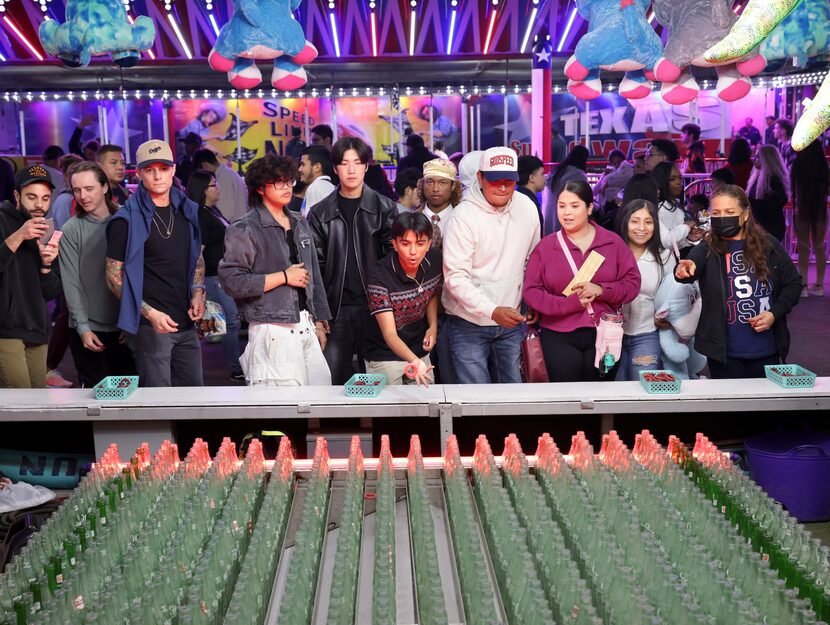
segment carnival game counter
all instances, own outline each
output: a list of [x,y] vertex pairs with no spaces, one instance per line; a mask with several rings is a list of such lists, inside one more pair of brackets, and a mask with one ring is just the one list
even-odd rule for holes
[[268,419],[368,419],[431,417],[439,420],[442,450],[447,436],[452,433],[454,420],[472,417],[493,417],[591,415],[600,420],[602,431],[612,430],[614,415],[677,413],[786,412],[830,410],[830,377],[817,378],[814,388],[784,389],[765,379],[683,381],[680,393],[675,395],[649,395],[638,382],[496,385],[434,385],[428,388],[412,386],[386,386],[377,398],[346,397],[342,387],[242,387],[139,388],[126,400],[97,401],[90,389],[0,390],[0,422],[92,422],[96,455],[100,455],[109,443],[117,442],[121,448],[130,449],[147,440],[155,448],[166,438],[171,440],[173,421]]

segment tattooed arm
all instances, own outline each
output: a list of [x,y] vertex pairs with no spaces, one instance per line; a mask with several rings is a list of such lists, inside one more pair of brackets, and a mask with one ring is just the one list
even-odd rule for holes
[[[205,311],[205,299],[206,301],[204,280],[205,276],[205,264],[203,255],[200,254],[197,261],[191,288],[191,306],[188,312],[190,318],[194,321],[201,319]],[[204,245],[201,250],[204,251]]]
[[[167,314],[153,308],[143,300],[141,302],[141,315],[151,323],[156,332],[163,333],[177,332],[177,323],[172,320]],[[124,263],[110,258],[106,258],[106,277],[107,285],[111,291],[120,301],[122,295],[124,271]]]

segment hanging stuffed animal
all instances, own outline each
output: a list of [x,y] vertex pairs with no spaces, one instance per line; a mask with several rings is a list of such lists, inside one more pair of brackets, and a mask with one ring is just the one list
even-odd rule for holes
[[576,45],[574,53],[565,65],[565,74],[569,77],[568,90],[578,98],[588,100],[597,98],[602,92],[600,70],[626,71],[619,88],[619,94],[628,99],[643,98],[651,92],[652,84],[646,77],[643,69],[650,69],[659,58],[662,50],[661,41],[644,16],[650,0],[575,0],[580,15],[589,23],[588,31]]
[[830,3],[826,0],[803,0],[770,34],[761,44],[760,51],[767,61],[782,61],[792,58],[794,65],[804,67],[809,59],[830,53]]
[[[733,60],[740,57],[759,44],[797,7],[801,0],[750,0],[740,18],[725,37],[705,52],[705,59],[717,62],[723,62]],[[793,150],[800,151],[814,141],[830,127],[830,74],[824,80],[815,98],[809,103],[796,125],[792,139]]]
[[294,90],[307,83],[307,75],[302,66],[311,62],[317,57],[317,50],[313,44],[306,40],[302,27],[291,15],[299,6],[302,0],[235,0],[233,17],[222,28],[215,44],[208,57],[209,64],[212,69],[228,73],[229,83],[239,89],[250,89],[260,84],[262,77],[255,60],[273,61],[274,68],[272,72],[271,83],[274,88],[282,90]]
[[662,83],[661,94],[666,102],[676,105],[690,102],[698,95],[700,88],[691,71],[691,66],[714,67],[718,75],[716,90],[719,98],[730,103],[747,95],[752,87],[750,77],[762,72],[766,65],[764,58],[753,49],[727,62],[713,63],[703,58],[703,54],[714,44],[721,40],[739,18],[731,11],[732,0],[654,0],[653,7],[657,21],[667,29],[669,33],[663,56],[654,67],[654,77]]
[[140,15],[131,26],[121,0],[67,0],[65,8],[66,21],[62,24],[50,19],[40,23],[39,38],[46,52],[58,58],[69,67],[88,66],[92,56],[109,54],[113,61],[121,67],[132,67],[140,61],[141,51],[149,49],[152,45],[155,37],[155,28],[151,18]]

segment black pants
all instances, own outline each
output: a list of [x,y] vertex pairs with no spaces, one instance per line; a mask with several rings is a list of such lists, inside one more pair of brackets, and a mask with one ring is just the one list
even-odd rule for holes
[[713,379],[763,378],[765,377],[764,365],[774,365],[781,364],[777,353],[772,355],[759,358],[749,359],[728,357],[726,362],[724,363],[708,358],[708,365],[710,374]]
[[119,343],[120,332],[96,332],[95,334],[106,348],[101,352],[94,352],[85,348],[78,334],[73,328],[69,342],[70,349],[80,381],[83,387],[90,388],[107,376],[126,375],[136,375],[136,368],[132,353],[126,344]]
[[[341,306],[336,320],[330,322],[330,332],[324,353],[325,358],[330,370],[333,385],[343,385],[355,372],[365,372],[365,367],[362,349],[364,328],[367,321],[377,322],[370,318],[367,303],[355,306]],[[358,371],[354,369],[353,360],[356,354]]]
[[74,335],[78,334],[74,330],[69,328],[69,314],[67,304],[62,294],[56,301],[56,310],[57,314],[54,327],[48,341],[47,360],[47,372],[57,368],[64,357],[67,347],[70,341],[70,335]]
[[579,328],[570,332],[557,332],[542,328],[540,333],[540,337],[546,365],[550,382],[611,381],[615,380],[619,362],[610,371],[601,376],[598,369],[594,367],[596,334],[596,328]]

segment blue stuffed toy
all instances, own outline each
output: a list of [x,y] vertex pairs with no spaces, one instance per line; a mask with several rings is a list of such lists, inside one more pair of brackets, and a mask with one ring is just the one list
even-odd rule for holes
[[140,61],[142,51],[151,48],[155,37],[155,28],[151,18],[144,16],[138,17],[132,25],[128,22],[123,3],[119,0],[67,0],[65,9],[66,21],[62,25],[51,19],[42,22],[39,29],[39,38],[46,52],[57,57],[68,67],[88,66],[92,56],[108,54],[115,63],[122,67],[132,67]]
[[699,373],[706,365],[706,358],[694,350],[694,338],[702,308],[702,302],[698,285],[693,283],[685,284],[677,282],[672,275],[667,275],[658,288],[654,299],[655,317],[669,323],[672,327],[658,330],[664,368],[674,371],[680,379],[697,378]]
[[644,98],[651,92],[652,84],[643,70],[650,69],[662,54],[662,42],[644,16],[651,0],[575,0],[580,15],[589,23],[588,31],[576,45],[574,53],[565,65],[565,74],[569,77],[568,89],[577,98],[589,100],[599,97],[602,92],[600,70],[627,72],[619,87],[619,94],[628,99]]
[[808,59],[830,53],[830,3],[826,0],[803,0],[770,34],[762,43],[760,49],[762,55],[769,61],[783,61],[793,57],[796,66],[806,66]]
[[282,90],[294,90],[307,83],[307,75],[302,65],[308,64],[317,57],[317,50],[313,44],[306,40],[302,27],[291,15],[299,6],[302,0],[234,0],[234,12],[230,21],[223,26],[208,59],[211,68],[218,71],[227,72],[230,84],[239,89],[250,89],[260,84],[262,77],[255,60],[272,60],[274,66],[270,82],[274,88]]

